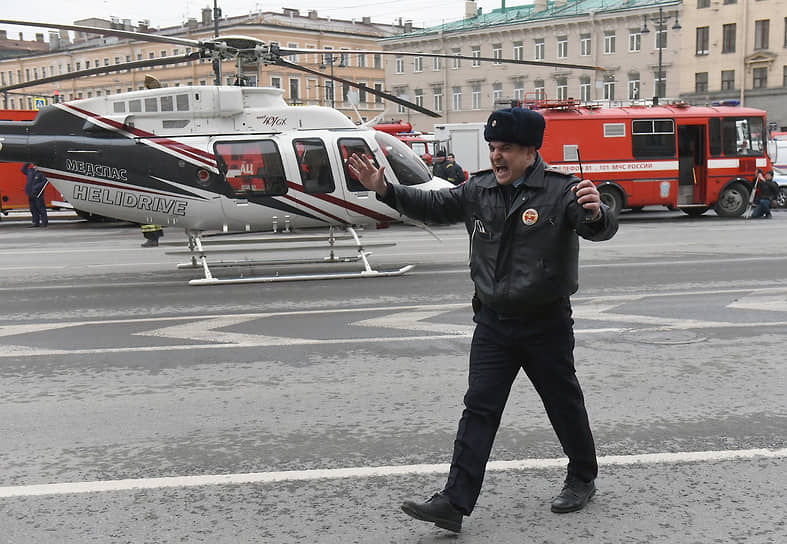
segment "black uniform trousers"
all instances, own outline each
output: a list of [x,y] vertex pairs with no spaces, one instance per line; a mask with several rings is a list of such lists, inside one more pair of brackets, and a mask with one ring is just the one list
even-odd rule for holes
[[574,340],[570,301],[566,298],[556,303],[515,318],[503,318],[484,306],[474,316],[476,326],[471,347],[469,366],[469,386],[464,399],[465,408],[459,423],[450,471],[444,492],[455,507],[465,515],[471,514],[479,496],[487,463],[511,387],[520,369],[524,370],[543,402],[549,419],[568,458],[568,478],[577,478],[586,482],[595,479],[598,471],[595,448],[580,386],[575,374],[573,354]]

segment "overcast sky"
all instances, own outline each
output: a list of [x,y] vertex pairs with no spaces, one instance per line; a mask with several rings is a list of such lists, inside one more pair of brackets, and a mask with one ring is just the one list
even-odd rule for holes
[[[76,20],[94,17],[109,19],[114,16],[122,20],[129,19],[134,26],[140,20],[148,19],[153,28],[179,25],[191,17],[200,19],[202,7],[213,7],[213,0],[85,0],[78,2],[59,0],[5,0],[0,17],[4,19],[71,24]],[[331,17],[337,19],[360,19],[365,16],[370,16],[373,22],[391,24],[399,18],[412,21],[415,26],[431,26],[463,18],[465,0],[383,0],[371,3],[361,0],[283,0],[279,3],[262,2],[251,0],[217,0],[225,16],[236,16],[259,11],[281,11],[283,7],[299,9],[303,15],[315,8],[321,17]],[[1,25],[0,29],[7,29],[9,38],[16,38],[21,30],[25,40],[35,39],[35,32],[43,32],[47,37],[47,30]],[[501,0],[477,0],[477,5],[487,13],[500,5]],[[523,0],[519,2],[509,2],[510,6],[531,3]]]

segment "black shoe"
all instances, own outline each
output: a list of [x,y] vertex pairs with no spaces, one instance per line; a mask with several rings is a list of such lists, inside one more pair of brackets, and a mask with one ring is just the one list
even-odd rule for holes
[[438,527],[458,533],[461,529],[463,514],[454,508],[450,503],[448,497],[441,492],[433,495],[430,499],[423,503],[416,503],[412,501],[404,501],[401,508],[405,513],[414,518],[423,521],[432,522]]
[[551,503],[551,511],[557,513],[566,513],[580,510],[585,506],[594,495],[596,490],[594,481],[589,482],[585,482],[575,479],[567,479],[561,492]]
[[31,224],[33,225],[29,225],[28,228],[35,228],[41,226],[38,224]]
[[156,247],[158,246],[158,242],[153,240],[148,240],[141,244],[142,247]]

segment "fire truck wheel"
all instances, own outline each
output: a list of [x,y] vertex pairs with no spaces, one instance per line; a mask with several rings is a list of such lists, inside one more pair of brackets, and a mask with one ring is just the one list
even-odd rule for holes
[[779,192],[776,199],[777,206],[781,208],[787,206],[787,189],[785,188],[780,188]]
[[747,208],[749,199],[749,191],[740,183],[736,183],[731,184],[722,191],[714,208],[717,214],[724,217],[732,217],[741,216]]
[[623,199],[621,194],[617,189],[610,187],[600,187],[599,190],[601,200],[609,209],[612,214],[618,216],[623,206]]

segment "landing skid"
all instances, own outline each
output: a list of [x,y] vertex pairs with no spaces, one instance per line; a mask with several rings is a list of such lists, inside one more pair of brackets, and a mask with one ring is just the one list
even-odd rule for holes
[[[191,254],[191,262],[178,264],[178,269],[193,268],[201,268],[204,277],[190,280],[189,284],[195,286],[252,283],[271,283],[276,282],[401,276],[413,269],[415,265],[407,265],[395,270],[381,271],[373,269],[369,261],[370,252],[367,248],[392,246],[396,243],[380,242],[362,243],[360,238],[353,228],[347,227],[348,234],[336,234],[331,226],[328,236],[300,235],[295,234],[253,239],[229,240],[224,239],[204,241],[199,233],[189,233],[189,250],[172,251],[167,254]],[[301,274],[277,274],[269,276],[254,276],[230,278],[215,277],[211,269],[250,266],[259,266],[337,263],[363,262],[363,270],[351,272]],[[264,247],[256,249],[263,252],[325,249],[329,252],[328,256],[316,258],[286,259],[275,260],[267,259],[252,259],[208,261],[207,253],[223,254],[240,252],[247,253],[253,251],[247,244],[257,244]],[[339,256],[337,251],[342,249],[353,249],[357,252],[353,255]],[[229,248],[227,244],[242,244],[248,246],[243,248]],[[271,242],[285,245],[282,247],[270,247]],[[342,239],[349,241],[341,244]]]

